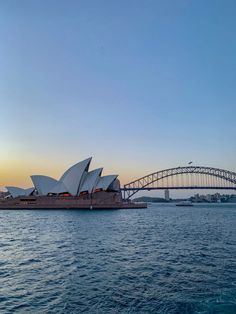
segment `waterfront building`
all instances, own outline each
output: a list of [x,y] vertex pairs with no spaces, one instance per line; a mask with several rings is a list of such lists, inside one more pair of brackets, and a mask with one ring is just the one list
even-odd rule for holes
[[53,178],[45,175],[32,175],[31,178],[33,185],[34,186],[27,189],[20,188],[22,187],[8,186],[6,188],[10,197],[15,198],[21,196],[61,196],[79,196],[89,194],[93,194],[100,191],[111,192],[120,192],[120,183],[118,179],[117,180],[118,175],[110,175],[102,176],[103,168],[95,169],[89,172],[89,168],[92,158],[88,158],[72,166],[63,173],[59,180]]
[[103,168],[100,168],[92,170],[89,169],[92,158],[88,158],[75,164],[65,171],[59,179],[52,178],[46,175],[32,175],[31,179],[34,186],[24,190],[22,187],[6,186],[8,193],[4,199],[0,199],[0,208],[9,209],[46,209],[44,208],[53,209],[70,209],[74,208],[79,209],[109,209],[132,208],[146,208],[147,204],[143,203],[137,204],[127,200],[123,200],[121,192],[120,183],[118,179],[118,175],[108,175],[102,176]]
[[165,199],[166,201],[170,201],[170,194],[168,189],[167,188],[164,192]]

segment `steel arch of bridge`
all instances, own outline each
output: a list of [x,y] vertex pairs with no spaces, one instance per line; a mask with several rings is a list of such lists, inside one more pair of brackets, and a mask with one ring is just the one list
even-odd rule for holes
[[[123,191],[124,193],[124,198],[128,199],[141,190],[147,190],[170,189],[229,189],[236,190],[236,173],[234,172],[216,168],[199,166],[188,166],[182,167],[172,168],[156,172],[143,177],[124,185]],[[184,174],[195,174],[206,175],[221,179],[231,184],[227,187],[228,186],[205,186],[201,185],[187,186],[181,185],[183,186],[165,186],[167,187],[160,186],[152,187],[153,184],[158,182],[165,178],[181,175]]]

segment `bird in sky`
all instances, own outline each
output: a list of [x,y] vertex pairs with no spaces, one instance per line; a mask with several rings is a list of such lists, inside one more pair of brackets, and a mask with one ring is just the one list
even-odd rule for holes
[[188,164],[189,164],[189,165],[193,163],[191,160]]

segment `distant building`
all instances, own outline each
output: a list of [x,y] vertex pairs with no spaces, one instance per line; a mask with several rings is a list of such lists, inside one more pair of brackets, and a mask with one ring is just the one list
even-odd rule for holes
[[170,201],[170,194],[168,189],[167,188],[164,192],[165,199],[166,201]]
[[190,198],[192,202],[196,202],[200,203],[202,202],[215,203],[235,203],[236,201],[236,196],[235,194],[229,195],[222,195],[219,193],[214,193],[216,194],[212,194],[202,195],[196,194]]

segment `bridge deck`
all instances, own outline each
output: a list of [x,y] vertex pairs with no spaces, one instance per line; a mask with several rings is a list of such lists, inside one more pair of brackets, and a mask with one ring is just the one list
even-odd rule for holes
[[188,166],[182,167],[172,168],[156,172],[140,178],[136,180],[124,185],[123,191],[127,199],[128,199],[136,193],[141,190],[158,190],[173,189],[177,190],[182,189],[203,189],[210,190],[208,189],[217,190],[236,190],[236,173],[231,171],[216,168],[200,166]]

